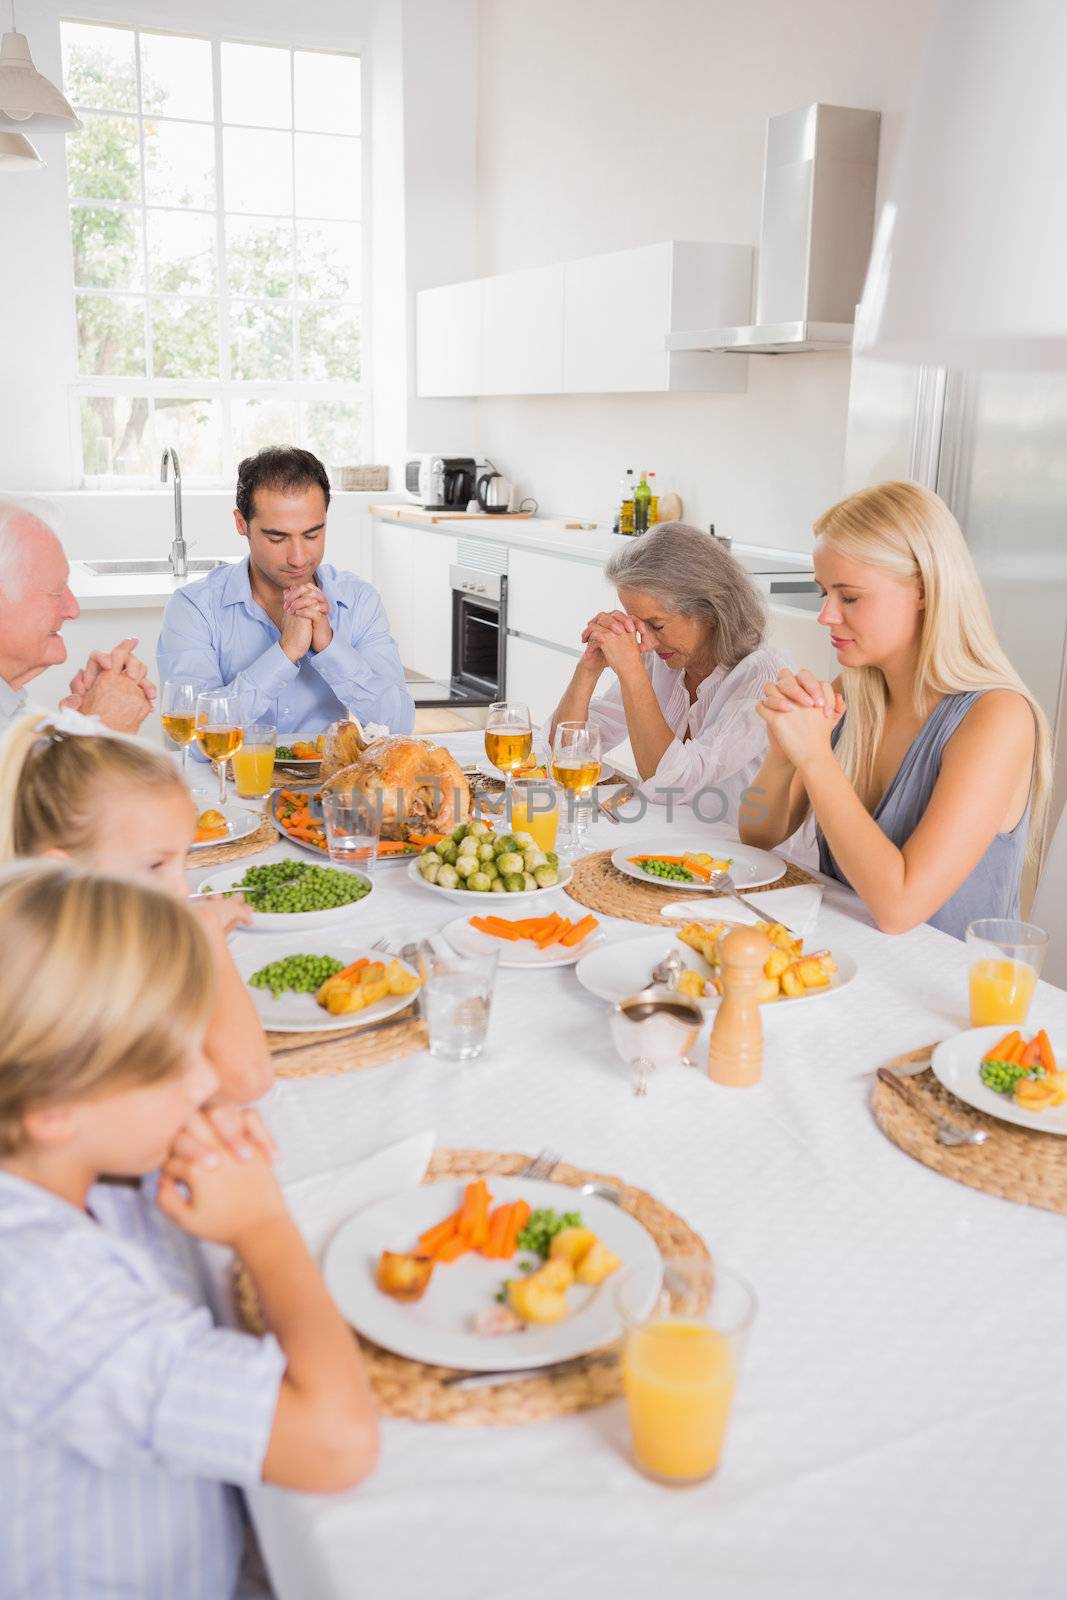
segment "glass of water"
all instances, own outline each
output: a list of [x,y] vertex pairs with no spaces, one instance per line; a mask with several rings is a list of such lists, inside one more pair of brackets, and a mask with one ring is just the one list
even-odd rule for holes
[[483,955],[467,955],[424,946],[420,952],[423,1006],[429,1034],[429,1049],[432,1056],[455,1061],[473,1060],[482,1053],[486,1038],[499,953],[494,951]]
[[338,867],[354,869],[365,875],[371,875],[376,862],[381,824],[381,809],[377,801],[356,790],[344,792],[328,790],[322,794],[322,807],[327,835],[328,850],[331,862]]

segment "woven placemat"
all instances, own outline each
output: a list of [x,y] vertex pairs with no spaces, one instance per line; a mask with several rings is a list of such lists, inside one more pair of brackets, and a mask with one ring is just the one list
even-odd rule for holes
[[267,849],[278,842],[279,835],[268,815],[253,833],[237,841],[210,846],[191,852],[187,858],[187,866],[192,869],[234,861]]
[[[425,1365],[395,1355],[357,1335],[381,1413],[390,1417],[468,1426],[535,1422],[586,1410],[614,1400],[622,1391],[618,1346],[607,1347],[587,1369],[476,1390],[456,1390],[443,1383],[455,1369]],[[561,1164],[553,1171],[553,1181],[574,1187],[590,1181],[607,1182],[619,1187],[622,1206],[650,1232],[665,1260],[672,1258],[710,1259],[704,1242],[679,1216],[641,1189],[626,1185],[614,1177]],[[463,1149],[442,1149],[432,1155],[424,1182],[489,1175],[517,1175],[529,1162],[527,1155]],[[249,1274],[239,1264],[234,1273],[234,1305],[244,1325],[257,1334],[265,1330],[258,1302]]]
[[[682,898],[687,891],[679,892],[677,884],[655,885],[643,883],[629,877],[611,863],[611,851],[602,851],[582,858],[574,864],[572,880],[564,887],[567,894],[590,909],[620,918],[661,927],[667,926],[660,915],[660,908],[671,901]],[[818,881],[804,870],[785,862],[785,875],[773,884],[760,886],[764,890],[813,884]],[[707,888],[702,894],[715,897],[716,891]]]
[[429,1045],[426,1025],[409,1006],[384,1022],[370,1028],[293,1033],[267,1031],[266,1036],[277,1078],[299,1079],[314,1076],[340,1075],[384,1064],[422,1051]]
[[[876,1078],[872,1094],[872,1110],[879,1126],[889,1139],[922,1164],[963,1184],[995,1196],[1060,1213],[1067,1213],[1067,1138],[1019,1127],[979,1112],[947,1091],[929,1068],[904,1080],[926,1109],[926,1114],[907,1104],[894,1089]],[[935,1117],[939,1115],[962,1127],[984,1129],[988,1139],[979,1146],[947,1146],[937,1142]],[[891,1069],[929,1057],[931,1046],[897,1057],[887,1064]]]

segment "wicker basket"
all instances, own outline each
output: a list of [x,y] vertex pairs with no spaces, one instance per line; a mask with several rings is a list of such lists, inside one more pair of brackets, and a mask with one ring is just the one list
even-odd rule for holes
[[335,487],[347,491],[387,491],[389,487],[389,469],[388,465],[334,467],[333,474]]

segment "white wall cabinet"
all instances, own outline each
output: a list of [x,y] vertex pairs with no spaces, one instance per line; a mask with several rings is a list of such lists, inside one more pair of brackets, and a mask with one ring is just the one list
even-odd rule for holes
[[509,555],[508,628],[575,651],[579,649],[581,633],[591,616],[600,610],[613,609],[618,605],[616,593],[597,564],[513,547]]
[[747,385],[747,362],[743,356],[665,351],[666,334],[694,327],[744,323],[749,319],[754,251],[749,246],[669,241],[589,258],[421,291],[417,296],[417,392],[420,397],[553,393],[664,392],[669,390],[742,391]]
[[407,667],[436,680],[447,682],[451,676],[452,654],[452,596],[449,569],[457,560],[457,540],[453,537],[420,530],[411,530],[413,535],[411,554],[412,615],[412,637],[408,656],[402,658]]
[[817,622],[816,614],[770,603],[767,608],[766,642],[784,651],[794,667],[807,667],[822,681],[833,681],[841,670],[830,642],[828,630]]
[[546,724],[573,674],[579,658],[578,653],[566,651],[535,641],[513,636],[509,633],[507,640],[507,696],[528,706],[535,724]]

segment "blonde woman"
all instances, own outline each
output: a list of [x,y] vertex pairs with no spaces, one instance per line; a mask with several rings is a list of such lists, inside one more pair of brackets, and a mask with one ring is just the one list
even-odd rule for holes
[[827,627],[842,670],[836,684],[821,683],[809,672],[783,673],[766,689],[759,709],[771,745],[754,787],[763,792],[741,815],[742,840],[772,848],[793,832],[811,808],[818,828],[821,870],[851,885],[884,932],[902,932],[925,921],[960,938],[973,918],[1017,916],[1021,874],[1030,841],[1036,841],[1048,791],[1050,759],[1047,720],[998,643],[978,576],[956,519],[937,495],[911,482],[889,482],[853,495],[830,508],[815,524],[814,573],[827,598],[818,620]]
[[[711,537],[686,523],[667,522],[631,542],[609,559],[604,572],[617,589],[621,609],[595,615],[582,633],[583,654],[551,721],[588,720],[599,725],[605,750],[628,737],[647,800],[692,803],[698,817],[710,823],[735,824],[741,795],[755,774],[768,744],[756,709],[765,683],[787,665],[784,656],[762,643],[765,620],[761,599],[741,565]],[[604,672],[615,676],[605,693],[593,698]]]
[[[53,720],[26,715],[9,729],[0,746],[0,864],[18,857],[45,856],[68,858],[91,870],[140,879],[185,901],[189,894],[184,861],[195,834],[196,809],[176,767],[166,756],[128,738],[83,732],[83,718],[61,713]],[[208,1025],[205,1048],[219,1075],[219,1099],[244,1103],[264,1094],[274,1078],[265,1036],[250,995],[229,952],[225,936],[236,923],[247,920],[247,908],[228,901],[206,901],[194,907],[212,946],[219,991]]]
[[[0,871],[0,918],[6,949],[0,968],[0,1344],[0,1493],[5,1509],[5,1595],[181,1595],[184,1600],[226,1600],[235,1593],[243,1524],[234,1486],[267,1482],[313,1492],[348,1488],[373,1469],[378,1444],[374,1408],[361,1356],[292,1220],[265,1154],[238,1162],[199,1112],[218,1082],[201,1044],[214,998],[214,956],[200,924],[175,898],[130,882],[83,875],[68,865],[33,861]],[[184,1234],[233,1248],[254,1282],[270,1333],[261,1338],[214,1326],[204,1300],[196,1256]],[[170,1152],[184,1127],[212,1158],[190,1162]]]

